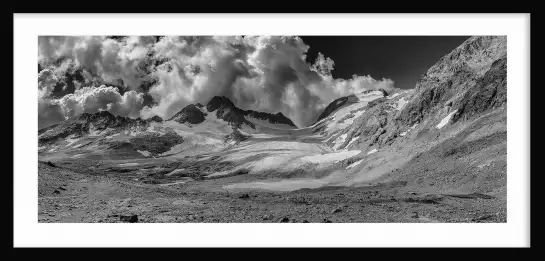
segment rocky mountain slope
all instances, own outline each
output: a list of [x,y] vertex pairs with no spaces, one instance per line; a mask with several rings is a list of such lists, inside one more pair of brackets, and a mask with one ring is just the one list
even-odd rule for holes
[[414,97],[397,119],[402,122],[409,125],[417,122],[434,113],[443,114],[456,111],[452,116],[451,123],[455,123],[460,119],[465,120],[491,109],[497,108],[504,105],[507,99],[506,86],[506,68],[507,60],[506,37],[484,36],[486,37],[473,37],[469,39],[450,53],[445,56],[429,69],[416,85]]
[[[347,140],[358,137],[352,144],[369,147],[386,145],[390,145],[397,139],[406,135],[418,127],[416,131],[439,124],[443,120],[447,121],[442,126],[455,123],[460,120],[465,121],[476,117],[488,111],[501,107],[505,108],[507,98],[506,93],[506,37],[472,37],[463,44],[445,56],[427,71],[417,84],[415,89],[398,93],[386,98],[398,102],[393,107],[390,103],[379,100],[367,106],[367,112],[356,120],[350,127],[339,133],[339,135],[347,135]],[[329,105],[323,115],[327,115],[328,109],[337,107],[331,106],[339,103],[342,107],[350,97],[343,97]],[[422,121],[427,123],[419,126]]]
[[155,116],[146,120],[143,120],[139,118],[133,119],[126,117],[116,116],[107,111],[103,111],[91,114],[89,113],[84,113],[57,124],[38,130],[39,140],[38,138],[39,143],[45,143],[56,140],[65,138],[70,135],[76,135],[78,136],[95,132],[100,132],[108,130],[115,130],[119,131],[124,130],[140,130],[148,126],[153,122],[163,122],[160,117]]

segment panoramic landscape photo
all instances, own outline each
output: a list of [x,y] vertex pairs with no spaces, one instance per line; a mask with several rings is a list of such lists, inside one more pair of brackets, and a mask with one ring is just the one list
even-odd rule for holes
[[38,36],[38,222],[43,223],[401,223],[507,223],[507,36],[500,36],[84,36]]

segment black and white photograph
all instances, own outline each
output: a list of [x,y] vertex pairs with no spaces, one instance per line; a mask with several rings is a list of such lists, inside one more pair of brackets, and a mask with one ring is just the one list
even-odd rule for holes
[[25,173],[35,183],[23,185],[34,194],[31,220],[37,226],[101,223],[131,229],[160,222],[175,227],[199,224],[220,223],[227,227],[244,224],[285,226],[286,231],[295,229],[284,223],[313,223],[301,227],[329,223],[377,226],[486,223],[504,225],[517,219],[511,216],[523,213],[508,206],[508,195],[520,193],[507,187],[512,175],[529,176],[529,172],[508,172],[508,127],[522,127],[511,120],[525,115],[507,113],[515,106],[524,112],[526,105],[513,102],[508,94],[512,88],[529,92],[529,87],[512,81],[512,42],[519,41],[507,33],[427,34],[318,34],[313,32],[245,33],[210,32],[162,30],[114,34],[105,28],[103,33],[58,33],[46,31],[33,36],[35,49],[24,50],[34,56],[34,64],[27,64],[24,76],[34,86],[23,86],[26,103],[33,103],[32,95],[38,96],[35,124],[28,132],[35,134],[24,138],[32,146],[25,150],[27,164],[36,156],[35,174]]

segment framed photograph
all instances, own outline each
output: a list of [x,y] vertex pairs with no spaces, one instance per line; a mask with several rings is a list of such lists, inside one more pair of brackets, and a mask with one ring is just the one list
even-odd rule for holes
[[[14,14],[14,139],[14,246],[153,247],[249,247],[518,246],[529,246],[529,14],[319,14],[77,14]],[[32,101],[37,90],[38,102]]]

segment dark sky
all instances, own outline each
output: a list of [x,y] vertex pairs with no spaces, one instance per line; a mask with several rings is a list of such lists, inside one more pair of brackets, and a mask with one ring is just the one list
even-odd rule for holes
[[404,89],[413,88],[420,77],[424,73],[442,57],[464,42],[470,36],[301,36],[305,44],[310,46],[307,55],[307,61],[313,63],[316,58],[318,51],[335,61],[333,77],[338,78],[349,79],[355,74],[360,76],[369,75],[375,79],[389,78],[395,81],[395,87]]

